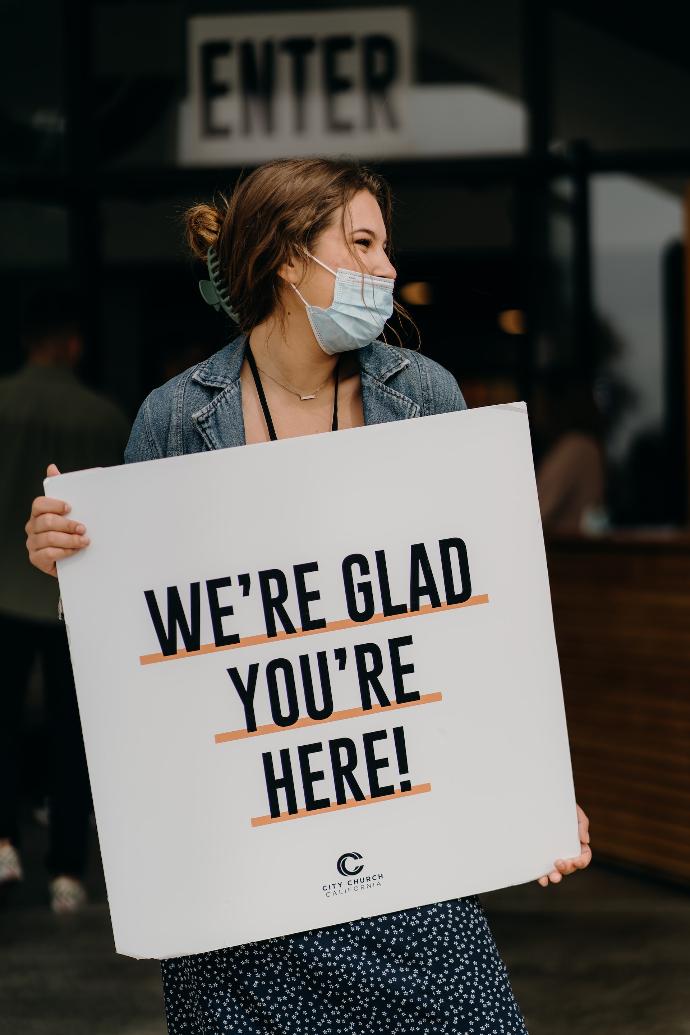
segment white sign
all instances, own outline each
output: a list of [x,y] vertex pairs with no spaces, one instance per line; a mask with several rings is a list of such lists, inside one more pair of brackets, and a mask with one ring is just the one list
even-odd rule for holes
[[47,494],[68,500],[92,538],[86,550],[57,562],[117,951],[136,957],[166,957],[201,952],[530,881],[551,870],[556,858],[579,855],[576,810],[543,540],[525,403],[513,403],[56,476],[45,481]]
[[205,15],[188,18],[187,96],[180,106],[179,133],[179,159],[182,164],[228,164],[307,154],[395,155],[410,150],[407,95],[411,78],[412,13],[404,6],[237,15]]

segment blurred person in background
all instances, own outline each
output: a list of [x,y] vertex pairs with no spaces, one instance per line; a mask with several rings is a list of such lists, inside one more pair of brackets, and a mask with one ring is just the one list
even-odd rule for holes
[[29,677],[36,657],[40,658],[48,750],[49,850],[44,860],[50,877],[50,899],[53,912],[75,912],[87,899],[83,878],[86,863],[91,795],[66,631],[58,615],[59,588],[57,580],[47,579],[26,561],[26,514],[34,497],[43,491],[46,456],[55,457],[62,472],[121,463],[129,432],[129,420],[112,401],[81,384],[75,371],[83,351],[76,300],[68,290],[43,290],[32,296],[25,307],[22,334],[25,362],[17,372],[0,379],[0,571],[0,653],[4,660],[0,683],[0,886],[4,890],[24,877],[20,849],[21,768],[25,752],[23,722]]
[[589,383],[581,376],[566,369],[553,367],[538,374],[530,411],[535,458],[535,468],[542,523],[545,532],[593,533],[605,528],[608,522],[606,507],[606,461],[603,444],[603,422]]

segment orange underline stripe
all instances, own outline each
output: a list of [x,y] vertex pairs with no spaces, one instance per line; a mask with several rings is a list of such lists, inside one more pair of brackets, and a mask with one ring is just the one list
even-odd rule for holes
[[211,653],[274,642],[299,637],[358,627],[363,627],[380,622],[390,621],[423,615],[446,610],[489,603],[489,594],[478,594],[463,602],[450,604],[444,603],[437,607],[426,605],[418,610],[391,615],[377,614],[367,621],[359,622],[349,619],[335,620],[318,629],[304,630],[297,630],[293,633],[281,631],[274,636],[263,634],[247,637],[236,643],[218,646],[214,643],[204,644],[198,649],[189,651],[182,649],[171,655],[165,655],[159,652],[140,656],[140,664],[144,665],[190,657]]
[[418,700],[402,702],[393,702],[389,705],[375,705],[368,709],[357,707],[334,712],[329,716],[319,719],[304,717],[289,726],[282,726],[271,724],[260,726],[254,731],[249,731],[242,729],[215,734],[214,739],[217,744],[232,741],[278,732],[285,733],[295,729],[318,724],[369,715],[401,708],[437,702],[442,700],[442,692],[433,692],[421,695]]
[[367,805],[429,792],[431,791],[431,783],[416,785],[405,791],[397,790],[391,794],[374,797],[368,797],[362,800],[349,800],[341,804],[334,804],[320,809],[312,810],[301,809],[294,813],[282,814],[276,817],[267,816],[251,817],[251,825],[255,827],[260,826],[319,815],[327,812]]

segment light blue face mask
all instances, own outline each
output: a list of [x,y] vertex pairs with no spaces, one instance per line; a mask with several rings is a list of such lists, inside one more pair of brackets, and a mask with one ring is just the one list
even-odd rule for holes
[[379,335],[393,312],[393,295],[394,279],[365,274],[345,268],[332,269],[311,253],[307,254],[336,277],[333,300],[330,306],[323,308],[308,304],[296,287],[292,285],[306,307],[307,315],[317,341],[324,351],[330,355],[365,347]]

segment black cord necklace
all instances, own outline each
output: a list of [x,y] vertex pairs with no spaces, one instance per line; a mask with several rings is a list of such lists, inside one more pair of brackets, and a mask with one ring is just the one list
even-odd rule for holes
[[[251,346],[247,343],[246,347],[247,357],[252,372],[271,441],[277,440],[277,437],[265,394]],[[340,360],[340,355],[338,355],[335,368],[335,387],[331,431],[338,430],[338,418],[337,411],[339,376]]]

